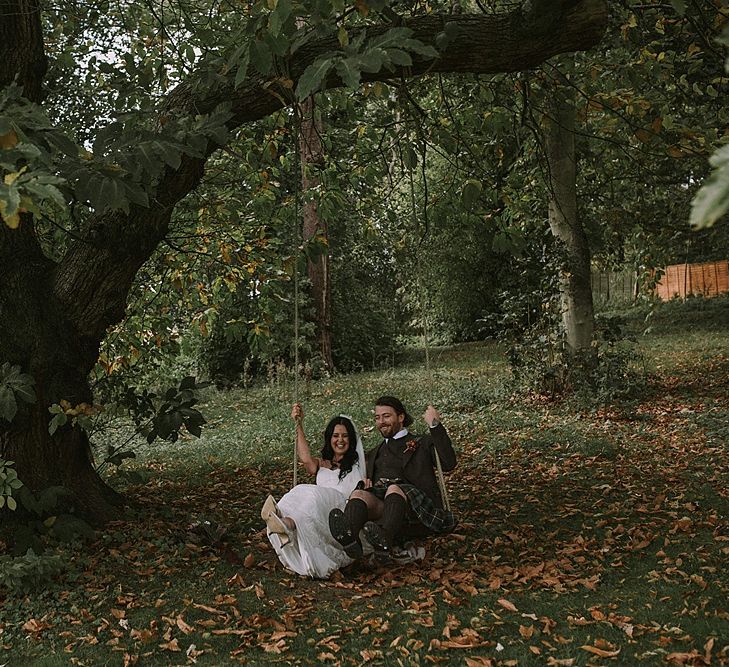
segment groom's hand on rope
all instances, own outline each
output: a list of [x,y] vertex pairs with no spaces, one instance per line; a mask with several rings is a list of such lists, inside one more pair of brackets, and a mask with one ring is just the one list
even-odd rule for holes
[[424,419],[429,428],[432,428],[436,426],[440,423],[440,415],[437,409],[432,405],[428,405],[423,416]]
[[292,407],[291,417],[294,421],[298,422],[303,420],[304,415],[302,407],[299,403],[295,403]]

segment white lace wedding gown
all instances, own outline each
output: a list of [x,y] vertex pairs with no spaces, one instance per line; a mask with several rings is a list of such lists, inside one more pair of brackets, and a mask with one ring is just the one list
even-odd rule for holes
[[277,503],[282,515],[293,519],[297,529],[291,532],[291,542],[282,547],[278,535],[269,533],[268,537],[282,564],[287,568],[301,575],[323,579],[327,578],[335,571],[354,562],[343,550],[341,546],[332,536],[329,529],[328,518],[330,511],[336,507],[343,510],[347,499],[362,477],[359,460],[343,479],[339,480],[339,470],[320,468],[316,477],[316,484],[299,484],[283,496]]

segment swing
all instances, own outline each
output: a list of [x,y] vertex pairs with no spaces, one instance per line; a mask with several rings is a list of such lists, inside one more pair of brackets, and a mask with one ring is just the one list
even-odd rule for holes
[[[299,403],[299,351],[300,343],[299,280],[298,253],[301,249],[301,226],[297,224],[296,248],[297,250],[294,267],[294,402]],[[428,323],[425,290],[420,273],[418,279],[418,287],[422,318],[423,337],[425,352],[425,367],[429,385],[432,392],[433,378],[430,356]],[[443,507],[446,511],[451,512],[451,505],[441,461],[437,449],[433,448],[436,476]],[[418,229],[418,219],[412,162],[408,167],[409,172],[411,207],[411,214],[414,230]],[[298,452],[296,431],[297,425],[295,423],[293,442],[293,471],[292,488],[298,484]],[[298,177],[295,181],[295,220],[299,220],[301,208],[301,190]],[[426,221],[426,228],[419,245],[423,243],[427,235],[427,194],[424,203],[424,214]],[[297,111],[296,115],[297,125],[297,136],[301,137],[301,120]],[[423,153],[422,160],[423,178],[425,181],[425,145],[423,141]],[[296,154],[296,173],[300,172],[299,153],[297,149]]]
[[[430,401],[432,405],[432,397],[433,377],[430,359],[428,317],[427,313],[425,289],[422,279],[422,273],[418,271],[417,279],[421,312],[423,337],[425,356],[426,375],[431,393]],[[451,511],[451,506],[441,462],[437,449],[434,446],[433,451],[436,465],[437,481],[444,509]],[[408,167],[411,207],[411,216],[414,233],[418,228],[418,220],[413,172],[414,172],[412,160]],[[423,138],[422,143],[422,176],[426,190],[423,202],[423,215],[426,223],[424,232],[418,245],[420,247],[428,234],[427,215],[427,185],[425,167],[425,142]]]

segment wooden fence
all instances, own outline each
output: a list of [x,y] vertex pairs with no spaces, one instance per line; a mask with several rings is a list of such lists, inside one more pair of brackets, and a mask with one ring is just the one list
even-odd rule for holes
[[669,300],[676,297],[684,298],[689,295],[702,295],[706,297],[712,297],[729,291],[729,260],[716,261],[718,262],[673,265],[666,267],[665,272],[656,287],[655,293],[663,300]]
[[593,299],[596,304],[606,304],[619,305],[632,302],[636,296],[636,272],[629,270],[621,271],[593,271],[591,275],[591,280]]
[[[671,265],[665,268],[660,280],[655,287],[655,293],[661,300],[669,300],[673,298],[684,298],[689,295],[701,295],[705,297],[712,297],[729,291],[729,259],[715,262]],[[593,271],[591,277],[593,299],[596,305],[620,305],[632,302],[637,296],[637,277],[634,271],[626,269],[622,271],[601,272]]]

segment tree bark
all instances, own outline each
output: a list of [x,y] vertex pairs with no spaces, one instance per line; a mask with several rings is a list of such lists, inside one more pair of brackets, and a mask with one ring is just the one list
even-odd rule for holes
[[0,0],[0,76],[0,86],[8,86],[17,77],[18,84],[22,87],[24,97],[39,104],[43,96],[42,89],[43,81],[48,65],[44,49],[41,20],[41,7],[38,0]]
[[576,186],[575,119],[576,115],[574,89],[557,85],[552,90],[545,130],[545,149],[549,174],[549,222],[552,233],[563,245],[564,255],[560,278],[560,292],[562,308],[562,318],[568,351],[572,356],[591,352],[594,329],[594,315],[590,275],[590,251],[588,241],[578,214]]
[[[32,216],[23,213],[19,227],[13,231],[0,221],[0,362],[9,361],[35,377],[38,400],[29,412],[9,423],[0,423],[0,456],[16,460],[19,478],[33,489],[59,483],[74,492],[78,506],[102,521],[114,516],[117,498],[97,476],[91,464],[86,436],[77,429],[65,428],[52,437],[48,435],[49,406],[64,398],[73,404],[90,401],[88,378],[107,327],[122,320],[134,276],[166,235],[175,204],[199,184],[207,158],[217,147],[211,144],[203,157],[183,155],[178,169],[167,168],[152,192],[150,208],[132,207],[128,214],[117,212],[91,217],[84,232],[57,264],[44,256],[34,233]],[[407,20],[415,38],[431,45],[449,22],[454,36],[435,60],[416,59],[410,68],[362,75],[365,81],[440,72],[481,73],[507,72],[530,68],[559,53],[590,48],[600,39],[606,27],[607,12],[605,0],[538,0],[529,5],[534,9],[492,16],[424,16]],[[177,117],[205,115],[225,103],[232,109],[229,130],[266,116],[292,102],[290,89],[264,77],[253,77],[236,89],[232,81],[218,77],[211,85],[197,85],[195,76],[175,88],[166,99],[163,112]],[[37,103],[42,99],[42,82],[46,67],[38,0],[0,0],[0,84],[8,85],[16,78],[26,97]],[[308,65],[326,53],[341,49],[335,38],[314,40],[300,47],[280,68],[295,83]],[[369,37],[388,30],[389,25],[367,27]],[[334,74],[326,82],[329,87],[343,84]]]
[[313,95],[299,105],[301,114],[301,127],[299,139],[299,147],[301,159],[301,180],[304,199],[303,210],[303,236],[305,244],[313,240],[320,246],[318,254],[307,259],[307,271],[311,286],[311,295],[315,310],[317,338],[319,342],[319,349],[325,368],[330,371],[334,370],[332,345],[331,308],[331,286],[329,276],[329,243],[327,223],[319,217],[317,201],[310,194],[321,184],[317,172],[323,162],[324,154],[321,140],[322,124],[316,113]]
[[65,399],[72,405],[93,402],[88,382],[88,375],[98,355],[98,346],[89,350],[87,340],[70,321],[65,306],[54,296],[52,287],[54,266],[42,253],[33,235],[31,217],[24,214],[20,227],[14,231],[0,223],[0,361],[19,365],[34,378],[37,398],[33,405],[21,407],[20,413],[11,424],[0,420],[0,457],[14,461],[20,478],[29,489],[35,491],[51,486],[64,486],[72,492],[76,509],[89,519],[103,521],[115,517],[120,497],[102,481],[93,469],[88,438],[80,428],[62,427],[51,437],[48,430],[50,416],[47,408]]

